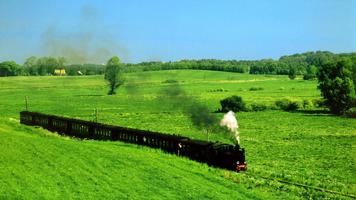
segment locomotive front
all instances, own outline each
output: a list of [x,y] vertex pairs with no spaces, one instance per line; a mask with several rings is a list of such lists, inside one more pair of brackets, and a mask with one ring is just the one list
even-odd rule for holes
[[247,170],[247,164],[245,160],[245,150],[238,145],[233,146],[235,145],[223,144],[218,142],[213,144],[211,149],[210,150],[209,157],[210,163],[216,166],[227,169],[239,172],[239,171],[243,171]]
[[235,156],[236,162],[236,170],[237,172],[242,171],[246,171],[247,169],[247,164],[245,160],[245,152],[244,148],[240,148],[239,145],[235,145],[234,150],[234,154],[236,157]]

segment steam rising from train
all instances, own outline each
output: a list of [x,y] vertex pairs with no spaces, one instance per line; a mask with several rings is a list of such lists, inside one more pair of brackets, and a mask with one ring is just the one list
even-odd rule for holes
[[161,91],[162,97],[159,98],[160,102],[166,102],[174,106],[174,109],[181,109],[190,119],[193,125],[200,130],[204,130],[207,136],[207,140],[209,140],[209,134],[215,132],[226,133],[226,129],[223,130],[223,127],[226,127],[230,133],[232,139],[235,144],[240,144],[240,137],[238,129],[238,125],[237,120],[233,111],[229,111],[229,112],[225,114],[222,120],[220,120],[211,112],[207,106],[199,102],[191,96],[187,95],[185,91],[181,88],[179,84],[172,84],[169,85]]
[[229,112],[225,114],[223,118],[220,122],[220,126],[226,126],[231,133],[234,134],[234,138],[238,145],[239,143],[240,145],[240,135],[238,129],[238,125],[237,120],[233,111],[229,111]]

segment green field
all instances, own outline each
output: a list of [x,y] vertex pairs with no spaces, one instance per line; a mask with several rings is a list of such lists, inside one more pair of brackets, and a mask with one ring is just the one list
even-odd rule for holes
[[[81,141],[57,136],[41,129],[19,125],[18,120],[20,111],[24,109],[24,97],[28,96],[30,110],[91,120],[94,107],[98,109],[100,122],[187,136],[205,140],[203,130],[196,129],[179,107],[166,100],[163,90],[171,89],[172,85],[166,80],[176,80],[188,96],[209,107],[212,112],[218,109],[220,100],[231,95],[240,95],[249,104],[254,102],[269,105],[282,98],[290,98],[298,101],[318,99],[320,95],[315,81],[289,80],[287,76],[255,75],[207,71],[182,70],[133,73],[127,74],[127,84],[118,90],[118,94],[114,96],[107,96],[107,87],[102,76],[60,77],[14,77],[0,78],[0,146],[3,150],[0,156],[0,198],[67,198],[72,197],[154,199],[190,198],[197,199],[284,199],[328,198],[333,199],[355,198],[356,184],[355,166],[356,154],[356,119],[329,115],[318,112],[312,114],[307,112],[298,112],[292,113],[275,110],[236,113],[240,127],[242,145],[245,149],[249,170],[243,173],[236,173],[214,168],[185,159],[165,154],[159,151],[116,142]],[[210,139],[230,143],[229,137],[221,134],[212,134]],[[250,91],[250,87],[260,87],[264,90]],[[223,113],[216,113],[217,117],[222,117]]]

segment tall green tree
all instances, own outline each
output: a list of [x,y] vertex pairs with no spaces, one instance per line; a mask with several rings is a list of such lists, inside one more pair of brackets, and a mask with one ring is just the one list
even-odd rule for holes
[[296,70],[294,68],[290,68],[289,70],[288,77],[292,80],[294,80],[296,77]]
[[33,56],[32,56],[28,58],[27,58],[23,65],[27,73],[27,74],[32,75],[37,75],[37,70],[36,65],[37,67],[37,57]]
[[116,93],[116,89],[124,83],[123,68],[122,63],[121,65],[120,60],[117,56],[113,56],[113,57],[109,59],[106,66],[105,75],[104,77],[107,82],[108,82],[109,86],[109,90],[108,94],[111,95],[117,94]]
[[321,90],[322,95],[326,101],[326,104],[329,108],[332,113],[337,114],[344,114],[347,110],[351,108],[353,103],[356,99],[355,90],[352,78],[352,63],[350,59],[342,58],[334,61],[329,62],[321,66],[317,75],[318,77],[319,84],[318,88]]
[[16,76],[21,74],[21,66],[16,63],[17,62],[11,61],[5,61],[0,63],[0,77],[3,76]]
[[312,80],[316,78],[317,71],[317,67],[313,65],[310,65],[306,67],[306,72],[303,76],[303,79],[306,80]]

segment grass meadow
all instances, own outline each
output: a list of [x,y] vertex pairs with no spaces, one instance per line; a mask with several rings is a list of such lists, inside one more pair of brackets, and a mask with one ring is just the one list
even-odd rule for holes
[[[175,199],[351,199],[356,197],[356,174],[356,120],[351,118],[329,115],[321,111],[312,112],[300,111],[291,113],[278,110],[270,110],[258,112],[241,112],[236,114],[240,126],[241,144],[246,150],[246,157],[249,170],[240,174],[212,167],[155,150],[119,142],[83,141],[59,136],[39,128],[23,126],[18,123],[19,113],[25,106],[24,100],[27,95],[29,110],[89,120],[93,120],[93,112],[96,107],[99,112],[98,118],[99,122],[186,136],[199,139],[205,139],[204,131],[193,126],[188,117],[180,108],[185,105],[178,105],[168,101],[164,92],[173,87],[169,80],[176,80],[189,98],[208,106],[211,112],[219,110],[219,100],[232,95],[239,95],[249,104],[254,103],[273,105],[276,100],[288,98],[298,101],[319,99],[320,95],[316,81],[289,80],[287,76],[255,75],[211,71],[174,70],[164,71],[129,73],[126,77],[126,84],[113,96],[106,95],[108,88],[102,76],[58,77],[14,77],[0,78],[0,147],[3,151],[0,155],[0,198],[81,198]],[[211,134],[210,140],[230,143],[229,136],[220,134]],[[252,87],[264,89],[251,92]],[[214,113],[218,117],[222,117],[224,113]]]

